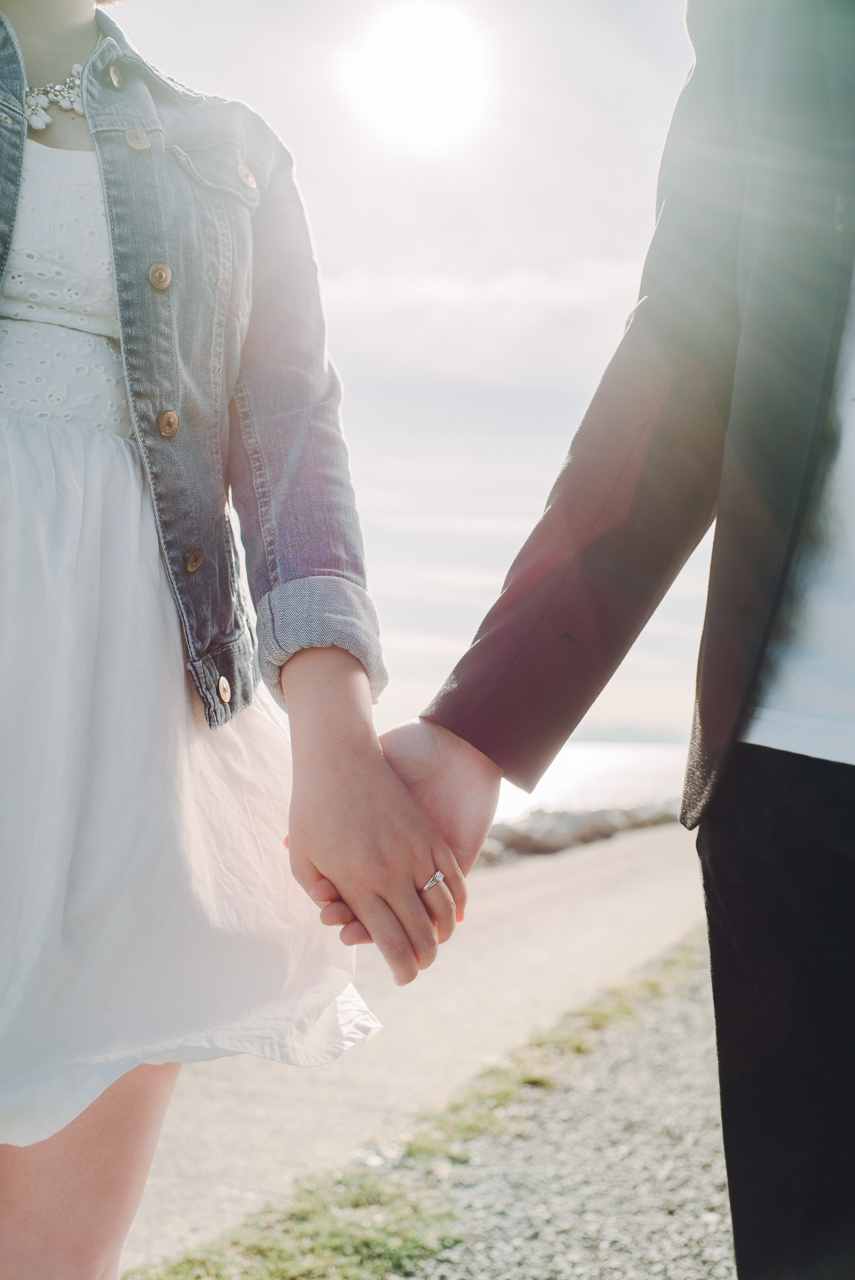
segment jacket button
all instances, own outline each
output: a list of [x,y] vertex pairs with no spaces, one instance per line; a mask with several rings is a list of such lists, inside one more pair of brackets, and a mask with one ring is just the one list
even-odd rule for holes
[[179,415],[174,411],[170,410],[162,413],[157,420],[157,425],[161,436],[168,439],[174,436],[178,430],[179,426]]
[[160,263],[153,263],[148,272],[150,282],[154,288],[160,291],[166,290],[170,285],[172,278],[172,274],[170,269],[166,264]]
[[199,548],[187,554],[185,561],[186,567],[188,572],[193,573],[197,571],[202,564],[205,558],[205,554],[203,549]]
[[146,132],[137,128],[130,128],[124,132],[124,138],[129,148],[138,151],[144,151],[150,148],[151,144],[150,140]]
[[231,688],[228,680],[224,675],[219,678],[217,689],[221,700],[225,704],[230,703],[231,693]]
[[257,183],[254,175],[245,164],[241,162],[238,168],[238,175],[246,186],[253,189],[257,187]]
[[121,89],[123,83],[123,79],[120,71],[117,65],[114,64],[109,67],[109,77],[115,89]]

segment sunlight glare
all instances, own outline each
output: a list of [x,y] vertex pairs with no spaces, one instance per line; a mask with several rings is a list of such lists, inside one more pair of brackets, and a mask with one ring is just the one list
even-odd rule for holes
[[407,144],[436,147],[454,143],[473,131],[483,114],[488,92],[488,63],[486,41],[476,26],[453,5],[429,0],[404,0],[383,11],[361,46],[345,55],[342,69],[347,90],[360,111],[383,133]]

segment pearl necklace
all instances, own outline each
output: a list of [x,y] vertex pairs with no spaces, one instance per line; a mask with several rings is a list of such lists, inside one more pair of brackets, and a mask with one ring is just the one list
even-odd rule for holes
[[[74,64],[71,69],[71,73],[62,84],[50,84],[40,87],[34,87],[27,83],[24,101],[24,111],[29,127],[42,132],[53,121],[46,109],[53,103],[67,111],[73,111],[79,116],[85,115],[82,100],[81,78],[83,69],[81,64]],[[99,38],[97,49],[103,38],[103,32]]]

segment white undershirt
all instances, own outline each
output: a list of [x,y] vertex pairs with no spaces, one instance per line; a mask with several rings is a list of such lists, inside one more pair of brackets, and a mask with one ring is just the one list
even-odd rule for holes
[[853,295],[844,332],[838,367],[836,398],[841,430],[840,449],[831,469],[822,517],[823,547],[815,553],[806,572],[805,591],[791,640],[785,649],[745,737],[745,742],[855,765],[855,299]]

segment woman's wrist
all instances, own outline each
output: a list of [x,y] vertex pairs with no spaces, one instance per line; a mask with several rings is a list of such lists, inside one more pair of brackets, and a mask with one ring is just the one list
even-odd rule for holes
[[380,755],[380,748],[373,722],[369,681],[362,664],[346,650],[332,646],[300,650],[282,669],[280,678],[283,695],[288,709],[295,756],[320,752],[327,756],[340,752],[368,751]]

